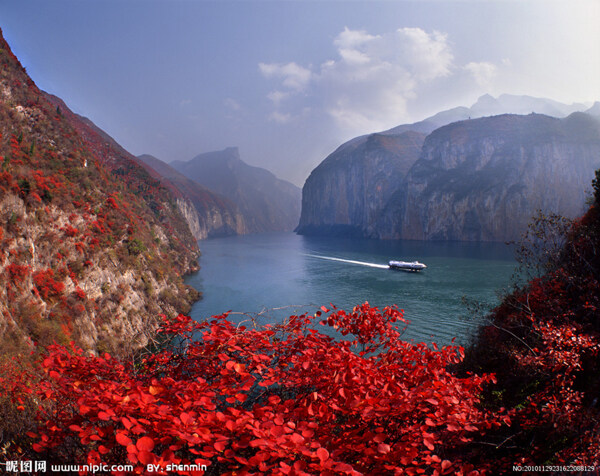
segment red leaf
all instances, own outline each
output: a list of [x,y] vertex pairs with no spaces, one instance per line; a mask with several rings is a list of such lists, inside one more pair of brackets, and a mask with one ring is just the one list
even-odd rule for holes
[[133,425],[133,424],[128,418],[124,417],[121,420],[121,421],[125,427],[125,428],[130,429]]
[[132,444],[132,440],[122,432],[118,432],[116,435],[116,440],[120,445],[124,446],[128,446]]
[[378,452],[382,453],[383,454],[389,453],[390,451],[391,450],[389,445],[384,443],[380,443],[378,446]]
[[139,462],[145,465],[146,465],[150,464],[154,462],[155,456],[153,453],[146,451],[140,451],[137,455]]
[[317,449],[316,454],[317,452],[317,456],[321,461],[322,462],[326,461],[329,457],[329,453],[327,449],[320,447],[322,448]]
[[226,447],[226,443],[223,441],[216,441],[213,446],[217,451],[222,452],[224,451]]
[[433,451],[435,447],[434,448],[433,440],[426,438],[423,441],[424,445],[430,450]]
[[141,438],[136,442],[136,447],[141,451],[146,451],[151,452],[154,448],[155,445],[153,439],[149,437],[145,436]]
[[37,443],[34,443],[32,446],[33,450],[39,453],[43,452],[45,449],[45,448]]
[[186,412],[182,412],[180,415],[180,420],[181,420],[183,424],[188,424],[192,421],[192,417],[187,413]]

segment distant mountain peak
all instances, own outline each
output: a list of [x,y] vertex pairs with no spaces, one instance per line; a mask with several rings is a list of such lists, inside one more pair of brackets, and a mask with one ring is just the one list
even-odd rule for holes
[[240,158],[239,146],[231,146],[224,149],[223,148],[223,153],[233,155],[237,158]]
[[297,225],[300,214],[301,192],[299,188],[288,182],[279,179],[271,172],[265,169],[247,164],[241,159],[238,147],[228,147],[222,150],[203,153],[196,156],[187,162],[179,161],[174,161],[169,164],[180,173],[213,191],[221,194],[233,201],[239,208],[243,216],[249,232],[253,233],[271,231],[290,231]]
[[496,104],[497,100],[491,95],[486,93],[478,98],[478,100],[473,104],[472,108],[479,107],[487,107],[490,105]]
[[585,111],[584,112],[590,115],[595,116],[600,116],[600,101],[596,101],[590,108]]

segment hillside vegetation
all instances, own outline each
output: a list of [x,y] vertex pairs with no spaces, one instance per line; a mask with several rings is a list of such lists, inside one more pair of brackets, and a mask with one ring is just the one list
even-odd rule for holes
[[87,350],[121,352],[146,345],[154,333],[160,312],[173,315],[186,310],[198,294],[183,285],[181,275],[196,267],[197,245],[177,207],[175,198],[140,165],[108,144],[104,146],[97,134],[80,132],[60,105],[52,104],[27,75],[0,34],[0,335],[3,353],[28,347],[72,340]]

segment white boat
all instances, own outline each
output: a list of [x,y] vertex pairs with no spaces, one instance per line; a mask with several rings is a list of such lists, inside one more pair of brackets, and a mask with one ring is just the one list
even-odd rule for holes
[[400,270],[418,272],[428,267],[426,265],[417,261],[408,262],[402,261],[389,261],[389,268],[395,270]]

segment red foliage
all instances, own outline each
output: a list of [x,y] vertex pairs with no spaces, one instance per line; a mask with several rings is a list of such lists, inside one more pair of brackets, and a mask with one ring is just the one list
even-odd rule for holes
[[600,213],[595,205],[581,220],[576,221],[568,232],[566,242],[545,275],[527,283],[505,298],[502,304],[490,317],[493,324],[482,329],[465,362],[465,368],[483,372],[494,372],[499,382],[488,402],[510,408],[514,428],[497,438],[498,442],[510,441],[510,448],[503,448],[504,460],[510,464],[517,462],[527,465],[537,464],[541,461],[559,465],[592,465],[600,460],[600,411],[598,404],[600,385],[600,315]]
[[33,280],[38,292],[44,299],[48,299],[50,297],[60,295],[64,291],[65,287],[64,283],[54,280],[54,271],[51,269],[44,270],[33,273]]
[[[29,266],[25,265],[19,265],[14,263],[10,263],[6,268],[9,274],[9,278],[15,283],[19,283],[23,281],[28,274],[29,274],[31,270]],[[1,233],[0,236],[1,238]]]
[[119,210],[119,207],[117,203],[113,197],[109,197],[106,202],[112,209]]
[[76,236],[79,234],[79,230],[71,225],[69,224],[64,225],[61,229],[67,236],[72,237]]
[[77,455],[89,463],[122,464],[125,458],[134,465],[137,473],[144,473],[147,464],[205,464],[218,474],[419,474],[425,470],[431,474],[483,474],[486,468],[475,470],[466,459],[473,438],[510,421],[505,415],[489,413],[477,406],[482,385],[493,380],[492,376],[455,377],[445,367],[461,360],[462,348],[450,346],[440,350],[404,342],[392,323],[403,320],[401,311],[390,307],[381,311],[366,304],[350,313],[332,311],[322,324],[336,327],[340,333],[352,336],[351,340],[336,340],[314,330],[313,316],[291,316],[285,324],[258,329],[235,327],[222,315],[200,325],[181,315],[163,325],[161,333],[176,337],[180,350],[173,347],[147,357],[141,366],[115,360],[108,355],[97,357],[84,355],[83,351],[54,345],[40,364],[45,376],[32,391],[26,376],[20,376],[21,388],[12,387],[13,398],[26,399],[30,392],[40,403],[32,448],[57,461]]

